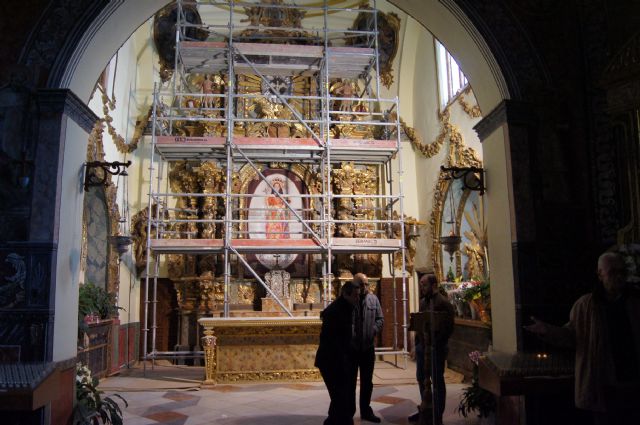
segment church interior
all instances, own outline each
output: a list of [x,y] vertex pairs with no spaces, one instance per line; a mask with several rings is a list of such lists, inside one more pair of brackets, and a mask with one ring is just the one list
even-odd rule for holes
[[625,1],[441,0],[25,0],[20,6],[0,4],[3,61],[0,65],[0,265],[0,409],[12,424],[66,424],[78,408],[77,380],[83,364],[99,379],[160,362],[202,370],[202,386],[320,382],[314,361],[321,325],[320,313],[358,272],[366,274],[386,318],[375,348],[378,357],[412,362],[420,277],[434,273],[456,314],[446,367],[475,382],[481,364],[480,384],[495,401],[492,424],[581,423],[573,401],[573,353],[552,347],[524,330],[532,315],[559,326],[566,322],[575,299],[595,287],[598,256],[607,250],[621,254],[629,266],[629,283],[640,282],[640,5]]

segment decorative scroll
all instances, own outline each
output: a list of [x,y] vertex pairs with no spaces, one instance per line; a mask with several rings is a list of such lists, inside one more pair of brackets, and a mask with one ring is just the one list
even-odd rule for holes
[[217,374],[217,379],[219,383],[256,382],[299,381],[317,381],[321,379],[320,371],[316,368],[311,369],[299,370],[285,370],[262,372],[221,372]]
[[110,116],[109,111],[113,111],[115,108],[115,97],[112,101],[105,93],[102,93],[103,111],[104,117],[102,120],[107,126],[108,133],[110,134],[117,149],[120,153],[125,154],[134,152],[137,148],[145,128],[146,128],[153,111],[153,107],[151,105],[147,110],[146,114],[142,114],[137,121],[131,141],[128,144],[123,137],[118,134],[116,129],[112,125],[113,118]]
[[449,125],[450,112],[449,108],[445,108],[442,112],[437,115],[442,125],[441,131],[434,141],[427,145],[423,144],[422,139],[417,133],[415,129],[407,125],[401,116],[399,120],[402,129],[412,145],[416,149],[426,158],[430,158],[438,154],[450,130]]
[[471,86],[467,84],[467,87],[457,96],[457,100],[459,104],[465,112],[470,118],[478,118],[482,116],[481,110],[477,104],[472,106],[468,104],[464,98],[464,95],[468,95],[471,91]]

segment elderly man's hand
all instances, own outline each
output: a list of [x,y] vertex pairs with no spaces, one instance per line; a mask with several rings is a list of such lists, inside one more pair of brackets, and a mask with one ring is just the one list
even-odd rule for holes
[[548,331],[548,327],[547,323],[544,322],[539,320],[532,316],[530,317],[533,322],[532,324],[524,326],[524,329],[535,334],[540,335],[545,335]]

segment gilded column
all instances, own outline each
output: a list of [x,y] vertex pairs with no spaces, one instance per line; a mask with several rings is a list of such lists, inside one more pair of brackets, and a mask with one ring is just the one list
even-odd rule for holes
[[206,335],[201,338],[202,345],[204,350],[205,368],[205,378],[204,385],[216,385],[216,371],[217,367],[216,350],[216,341],[217,339],[214,333],[213,329],[205,329],[204,334]]

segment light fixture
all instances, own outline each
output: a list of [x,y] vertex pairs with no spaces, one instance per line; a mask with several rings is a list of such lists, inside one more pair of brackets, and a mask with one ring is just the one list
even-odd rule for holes
[[461,241],[461,236],[457,235],[452,231],[449,236],[442,236],[439,240],[441,245],[443,245],[443,249],[448,253],[450,257],[450,261],[453,262],[453,255],[459,250]]
[[443,245],[443,249],[450,255],[450,262],[453,262],[453,255],[459,250],[461,241],[461,236],[456,233],[456,221],[455,217],[456,211],[453,190],[453,182],[450,182],[447,193],[449,200],[449,204],[450,220],[445,222],[451,225],[451,229],[448,236],[441,236],[439,239],[440,244]]
[[[85,171],[84,190],[87,191],[89,187],[96,186],[100,186],[105,184],[109,175],[120,176],[127,176],[126,168],[132,164],[130,160],[125,163],[116,161],[110,162],[93,161],[85,163],[86,170]],[[103,171],[101,175],[97,173],[97,169],[102,169]]]
[[[478,191],[480,195],[483,195],[486,189],[484,182],[484,169],[479,167],[449,167],[441,166],[441,172],[448,174],[444,179],[451,180],[461,179],[463,187],[463,189]],[[439,241],[443,248],[450,256],[450,261],[453,262],[453,255],[460,249],[461,237],[456,231],[455,208],[453,192],[453,181],[449,187],[448,193],[450,198],[450,221],[446,222],[451,224],[451,230],[449,236],[441,236]]]
[[479,167],[449,167],[441,166],[441,171],[448,174],[447,179],[461,179],[463,184],[464,189],[475,191],[479,191],[479,195],[483,195],[486,189],[484,182],[484,169]]

